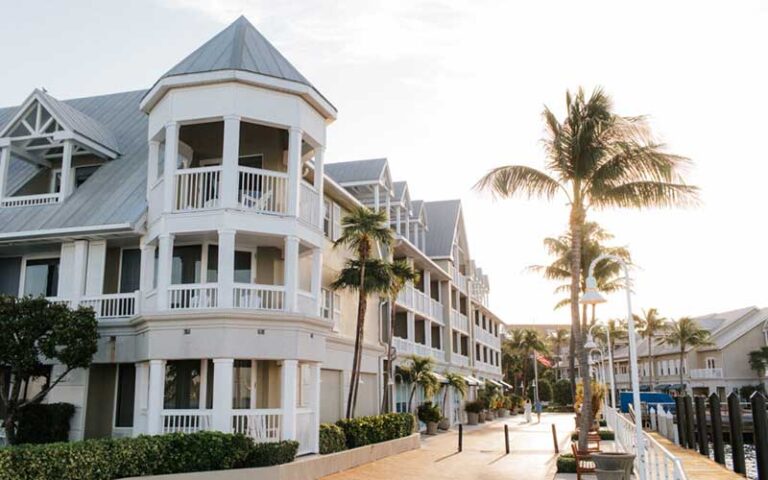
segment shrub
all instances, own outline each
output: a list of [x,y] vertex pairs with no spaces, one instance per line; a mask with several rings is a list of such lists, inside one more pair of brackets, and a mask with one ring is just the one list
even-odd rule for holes
[[77,480],[86,478],[90,480],[110,480],[127,477],[266,466],[292,462],[299,446],[297,442],[284,442],[255,444],[248,437],[217,432],[200,432],[192,434],[171,434],[159,436],[142,436],[135,438],[91,440],[79,442],[38,445],[25,445],[0,449],[0,480]]
[[321,424],[319,434],[320,454],[327,454],[342,451],[346,449],[346,438],[343,430],[339,426],[332,424]]
[[442,417],[442,413],[439,407],[431,402],[426,402],[418,407],[418,416],[419,420],[425,423],[435,423],[440,421]]
[[573,400],[572,395],[571,385],[570,381],[565,379],[561,379],[554,383],[552,400],[559,405],[568,405],[572,404]]
[[573,413],[573,406],[569,405],[553,405],[549,404],[545,409],[545,411],[549,412],[558,413]]
[[414,423],[414,417],[409,413],[391,413],[381,415],[339,420],[336,424],[343,430],[346,440],[347,448],[354,448],[370,444],[391,440],[408,436],[413,431]]
[[538,384],[539,386],[539,397],[540,401],[544,402],[548,402],[552,400],[553,395],[553,391],[551,383],[547,380],[541,379]]
[[516,394],[511,394],[509,398],[510,398],[512,403],[512,407],[510,408],[518,408],[522,407],[523,403],[523,399],[520,395]]
[[565,453],[560,455],[557,459],[556,464],[558,473],[576,473],[576,461],[573,455],[569,453]]
[[464,410],[468,413],[479,413],[484,409],[484,405],[481,401],[477,400],[473,401],[470,401],[465,403]]
[[74,414],[76,408],[70,403],[54,403],[52,404],[30,404],[20,410],[17,417],[18,424],[16,433],[18,444],[39,444],[59,442],[66,442],[69,436],[70,420]]
[[[600,429],[598,432],[600,436],[601,440],[606,441],[611,440],[615,440],[615,434],[613,431],[606,429]],[[574,441],[578,439],[578,432],[573,432],[571,435],[571,440],[575,440]]]

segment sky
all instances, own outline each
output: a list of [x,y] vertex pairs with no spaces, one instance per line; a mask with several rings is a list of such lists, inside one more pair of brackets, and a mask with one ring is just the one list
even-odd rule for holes
[[[254,0],[10,1],[2,1],[0,54],[3,61],[0,106],[17,105],[35,88],[44,87],[59,100],[150,87],[163,73],[243,13],[338,109],[338,120],[328,128],[327,162],[388,157],[395,180],[408,180],[413,199],[462,199],[471,255],[491,278],[491,307],[507,323],[567,323],[568,309],[554,311],[554,284],[525,271],[526,266],[548,262],[541,239],[562,234],[567,226],[566,200],[495,200],[471,188],[488,169],[508,163],[544,167],[542,111],[546,104],[562,119],[566,89],[603,87],[613,97],[617,114],[648,114],[655,134],[672,152],[692,158],[686,181],[701,188],[701,205],[694,209],[591,212],[591,217],[616,236],[613,244],[627,246],[633,255],[634,311],[654,306],[670,318],[731,310],[747,306],[768,307],[764,276],[768,262],[765,207],[768,164],[763,146],[768,108],[766,49],[768,45],[768,0],[729,2],[687,1],[544,1],[434,0],[274,1]],[[597,312],[600,318],[626,315],[625,297],[614,294]]]

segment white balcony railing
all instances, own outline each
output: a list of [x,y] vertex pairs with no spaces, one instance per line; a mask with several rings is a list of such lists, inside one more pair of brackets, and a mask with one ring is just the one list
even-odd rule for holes
[[235,308],[242,308],[273,311],[280,311],[284,309],[285,301],[285,290],[284,286],[274,285],[246,284],[236,284],[234,288],[234,304]]
[[393,343],[398,355],[410,355],[414,354],[419,356],[432,357],[439,361],[445,361],[445,352],[439,349],[433,348],[427,345],[411,341],[410,340],[398,337],[393,337]]
[[60,199],[60,193],[47,193],[45,194],[30,195],[22,196],[4,197],[1,202],[2,207],[19,207],[28,206],[47,205],[59,203]]
[[314,420],[315,414],[311,409],[305,408],[298,408],[296,414],[296,439],[299,443],[299,447],[297,453],[300,455],[306,454],[316,450],[314,448],[314,444],[318,434]]
[[414,287],[412,284],[408,284],[399,292],[397,301],[402,305],[422,315],[443,324],[443,307],[441,303],[431,298],[430,296]]
[[628,382],[630,381],[630,377],[628,373],[616,373],[614,376],[615,381],[618,382]]
[[320,226],[319,210],[320,196],[314,187],[303,181],[300,185],[299,214],[299,218],[310,225],[316,227]]
[[256,442],[279,442],[282,438],[281,428],[282,420],[282,409],[256,409],[254,410],[233,410],[232,417],[232,433],[236,433],[243,434],[251,438]]
[[691,369],[690,374],[690,379],[719,379],[723,378],[723,368],[704,368],[702,369]]
[[287,214],[287,187],[288,177],[286,173],[254,168],[239,166],[238,170],[239,180],[239,206],[245,209],[263,213],[276,214]]
[[298,310],[302,313],[309,315],[317,315],[320,313],[316,307],[315,297],[309,292],[300,290],[297,292],[298,306]]
[[501,374],[501,368],[485,362],[478,361],[474,364],[478,370],[488,373],[495,374]]
[[459,330],[469,335],[469,322],[467,316],[463,314],[458,311],[451,309],[451,327],[457,330]]
[[208,410],[162,410],[161,414],[162,428],[162,433],[193,433],[201,431],[210,430],[212,423],[212,412]]
[[474,325],[474,331],[475,339],[485,344],[498,349],[500,348],[500,338],[495,336],[491,333],[481,327],[477,325]]
[[181,284],[177,285],[170,285],[168,293],[169,305],[169,309],[173,310],[186,309],[199,309],[216,308],[218,305],[218,286],[215,284]]
[[181,211],[197,210],[215,208],[219,207],[220,203],[220,186],[221,166],[206,167],[182,169],[175,172],[175,201],[174,210]]
[[112,318],[131,317],[137,314],[138,306],[139,292],[134,293],[108,294],[85,297],[80,300],[80,304],[92,308],[96,314],[96,318],[105,319]]
[[429,300],[430,308],[430,314],[433,319],[438,321],[439,323],[444,324],[444,309],[442,304],[438,301],[434,299],[430,298]]
[[457,353],[453,353],[451,357],[451,363],[452,363],[456,365],[464,367],[468,367],[469,365],[469,359],[467,356],[461,355]]
[[453,282],[462,293],[467,293],[467,277],[460,272],[457,268],[451,266],[451,270]]

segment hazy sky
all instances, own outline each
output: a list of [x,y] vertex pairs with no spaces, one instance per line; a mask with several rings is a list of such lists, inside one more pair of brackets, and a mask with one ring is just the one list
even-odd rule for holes
[[[408,180],[414,198],[433,200],[461,197],[469,230],[470,253],[492,278],[492,306],[508,323],[568,321],[568,311],[552,311],[554,285],[523,271],[527,265],[547,262],[541,238],[562,233],[568,220],[565,202],[493,201],[470,190],[474,182],[491,167],[506,163],[543,164],[541,111],[545,104],[562,116],[565,89],[602,85],[612,95],[621,114],[649,114],[656,134],[674,151],[695,161],[687,179],[702,188],[703,206],[687,211],[597,212],[591,216],[616,235],[616,244],[628,245],[637,264],[635,308],[655,306],[668,316],[694,315],[754,305],[768,306],[764,276],[767,266],[765,196],[768,165],[762,144],[766,134],[767,91],[768,9],[765,2],[565,1],[304,1],[174,0],[3,2],[0,18],[2,71],[0,105],[16,105],[38,86],[61,99],[149,87],[164,72],[242,13],[339,109],[339,118],[329,129],[328,162],[387,156],[396,180]],[[622,296],[616,296],[597,312],[603,316],[621,315],[626,309]]]

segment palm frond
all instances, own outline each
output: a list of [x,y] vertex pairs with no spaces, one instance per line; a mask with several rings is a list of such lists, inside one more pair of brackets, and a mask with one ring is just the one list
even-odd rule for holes
[[[364,285],[365,289],[368,294],[389,294],[391,286],[391,277],[389,267],[387,263],[379,259],[369,259],[365,263],[365,281]],[[339,290],[343,289],[358,290],[360,286],[361,267],[363,264],[360,260],[352,259],[347,261],[344,267],[331,285],[332,290]]]
[[590,205],[599,208],[617,207],[624,208],[635,208],[639,209],[653,207],[682,207],[695,206],[699,204],[698,187],[680,183],[676,184],[652,181],[638,181],[627,183],[613,187],[609,187],[599,192],[592,193]]
[[510,198],[520,195],[528,198],[541,197],[551,200],[562,187],[558,181],[545,173],[534,168],[520,165],[508,165],[493,169],[483,177],[475,184],[474,189],[481,191],[489,191],[495,197]]

